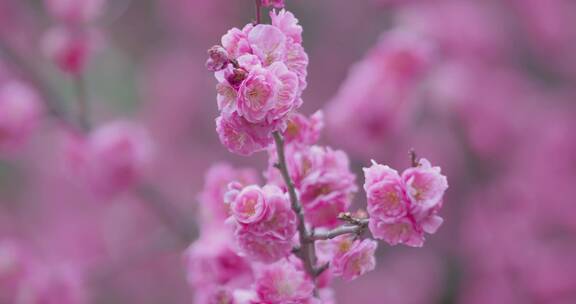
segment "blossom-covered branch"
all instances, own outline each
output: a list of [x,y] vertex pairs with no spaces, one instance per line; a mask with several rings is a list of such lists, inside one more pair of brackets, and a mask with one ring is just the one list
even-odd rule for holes
[[[269,159],[263,187],[254,179],[234,180],[239,173],[232,168],[217,169],[221,177],[216,184],[210,172],[207,190],[219,185],[220,191],[211,191],[204,215],[218,210],[218,215],[207,219],[199,240],[191,245],[188,254],[192,285],[201,289],[199,302],[219,301],[269,303],[329,303],[329,283],[334,276],[351,280],[375,268],[377,241],[362,237],[368,229],[374,237],[392,245],[401,244],[417,247],[422,246],[425,232],[433,233],[443,220],[437,215],[447,183],[439,168],[431,166],[428,160],[412,158],[414,164],[400,175],[395,170],[375,162],[368,168],[364,168],[368,208],[354,216],[348,212],[358,188],[346,152],[316,145],[324,124],[321,110],[308,117],[297,112],[303,102],[301,97],[306,85],[308,57],[302,46],[302,28],[293,14],[283,9],[270,11],[271,24],[260,24],[259,14],[261,7],[282,6],[282,1],[260,1],[256,0],[257,22],[248,24],[241,29],[232,28],[221,39],[222,44],[209,48],[206,67],[215,73],[219,116],[216,120],[216,130],[223,145],[231,152],[245,156],[267,150]],[[198,275],[204,267],[215,268],[216,280],[206,280]],[[238,268],[219,267],[217,260],[237,260]]]

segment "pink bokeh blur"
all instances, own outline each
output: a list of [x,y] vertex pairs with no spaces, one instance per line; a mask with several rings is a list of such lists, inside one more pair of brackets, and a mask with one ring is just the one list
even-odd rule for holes
[[[334,299],[339,304],[522,303],[576,304],[576,0],[285,0],[286,8],[294,13],[303,27],[303,45],[309,57],[307,85],[300,111],[308,117],[321,108],[324,121],[320,142],[346,152],[355,179],[343,173],[348,191],[357,190],[352,209],[365,208],[362,171],[372,160],[399,168],[410,167],[409,149],[441,168],[451,183],[443,202],[443,224],[436,234],[427,236],[424,248],[378,246],[375,270],[352,282],[336,279]],[[0,0],[0,304],[103,304],[202,303],[190,283],[220,276],[218,266],[189,261],[190,255],[202,257],[206,248],[189,246],[213,218],[226,219],[226,210],[212,208],[231,180],[251,183],[270,176],[265,152],[248,158],[232,154],[219,142],[215,120],[218,115],[214,74],[205,69],[206,51],[231,27],[241,27],[254,19],[254,0],[85,0],[84,10],[69,5],[75,1]],[[199,239],[217,249],[236,269],[246,266],[216,237]],[[79,81],[89,107],[89,121],[83,121],[75,102]],[[89,136],[80,134],[67,123],[53,118],[60,115],[71,121],[98,127]],[[47,99],[60,101],[56,111]]]

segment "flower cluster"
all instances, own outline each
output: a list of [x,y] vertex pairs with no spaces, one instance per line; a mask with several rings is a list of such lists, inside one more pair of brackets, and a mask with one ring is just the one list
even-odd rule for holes
[[[317,144],[324,124],[321,110],[308,117],[295,111],[302,102],[300,96],[305,86],[307,59],[301,45],[301,28],[292,14],[284,10],[271,13],[272,25],[250,24],[242,29],[231,29],[222,39],[222,46],[211,47],[206,67],[216,74],[219,109],[221,113],[217,120],[217,131],[223,144],[234,153],[248,155],[261,150],[268,150],[268,167],[264,173],[265,185],[260,187],[254,179],[244,178],[240,171],[221,165],[211,169],[204,194],[200,196],[202,209],[217,203],[220,216],[202,220],[215,221],[202,230],[200,239],[192,244],[188,253],[189,280],[197,293],[197,303],[229,303],[306,304],[333,303],[330,283],[336,276],[350,282],[375,268],[377,241],[363,236],[369,230],[375,239],[382,239],[392,245],[402,243],[411,246],[420,246],[424,243],[423,232],[434,233],[443,220],[437,215],[447,183],[439,168],[433,167],[424,159],[401,175],[389,167],[376,164],[365,170],[368,211],[350,212],[354,194],[358,191],[355,174],[350,170],[350,161],[346,152]],[[390,76],[398,86],[420,75],[426,54],[421,53],[415,37],[399,35],[386,42],[389,46],[379,52],[385,59],[381,66],[395,74]],[[274,5],[270,0],[259,4]],[[220,172],[217,179],[212,172]]]
[[377,242],[372,240],[367,239],[361,240],[355,239],[349,235],[342,235],[331,240],[319,242],[319,251],[324,251],[322,259],[331,262],[330,270],[332,276],[340,276],[344,279],[349,281],[354,279],[375,268],[376,264],[375,256],[375,252],[377,248]]
[[[291,206],[290,189],[284,182],[278,168],[278,147],[269,147],[269,167],[266,172],[267,184],[261,187],[254,184],[257,180],[252,171],[219,164],[210,169],[205,188],[200,196],[202,209],[218,203],[227,220],[220,216],[202,220],[207,228],[203,228],[201,238],[192,244],[187,254],[190,284],[197,290],[197,303],[213,303],[217,301],[228,303],[331,303],[329,286],[333,278],[340,277],[345,280],[353,280],[375,268],[377,241],[357,238],[364,228],[369,229],[376,239],[382,239],[391,244],[422,245],[424,231],[431,233],[442,223],[437,215],[446,186],[446,178],[424,158],[417,166],[406,170],[401,176],[389,167],[375,164],[370,168],[365,169],[369,219],[366,226],[353,222],[336,228],[341,220],[340,215],[349,210],[352,194],[356,192],[355,177],[350,171],[348,157],[343,151],[337,151],[316,144],[323,123],[321,111],[309,117],[293,112],[287,119],[287,127],[282,134],[285,139],[287,170],[301,205],[305,227],[316,227],[314,237],[320,238],[314,244],[317,260],[314,265],[319,273],[310,274],[301,259],[302,236],[298,233],[299,215]],[[408,219],[414,228],[408,239],[394,233],[403,230],[392,224]],[[396,193],[402,201],[392,200]],[[313,297],[315,287],[320,298]],[[212,275],[203,275],[208,270]],[[361,216],[355,221],[362,222]]]
[[369,227],[375,238],[384,240],[390,244],[395,245],[400,243],[415,247],[423,246],[424,239],[424,233],[434,233],[444,220],[436,214],[441,207],[443,195],[448,187],[446,176],[442,175],[439,167],[432,167],[429,161],[425,159],[421,159],[416,167],[406,169],[400,177],[397,171],[387,166],[373,162],[372,166],[364,169],[366,179],[364,185],[368,200],[368,212],[370,216]]
[[256,171],[249,168],[237,169],[225,163],[218,163],[211,166],[205,177],[205,184],[203,190],[198,197],[198,201],[201,202],[200,210],[201,214],[201,227],[209,229],[214,225],[219,226],[230,216],[228,204],[223,204],[225,194],[228,190],[228,184],[233,182],[239,185],[244,186],[258,183],[258,175]]
[[216,121],[218,134],[223,144],[232,152],[245,155],[266,149],[272,142],[272,132],[285,129],[287,117],[302,104],[301,95],[306,86],[308,57],[302,46],[302,28],[292,13],[282,10],[271,12],[272,24],[248,24],[242,29],[234,28],[228,31],[221,39],[222,45],[213,47],[208,51],[209,58],[205,66],[214,71],[217,81],[217,102],[221,114]]
[[[339,223],[338,215],[348,210],[352,202],[353,194],[358,190],[355,181],[355,176],[350,170],[348,157],[345,152],[317,145],[307,146],[287,145],[287,154],[288,171],[293,182],[300,195],[300,200],[305,212],[306,220],[315,227],[334,227]],[[274,165],[277,161],[276,150],[271,149],[270,162],[267,174],[270,181],[286,189],[283,180]]]
[[226,198],[229,202],[231,215],[236,224],[235,237],[242,254],[248,258],[263,262],[270,263],[290,255],[293,245],[293,239],[296,233],[297,227],[296,217],[292,210],[287,196],[280,188],[270,185],[261,188],[254,185],[239,189],[232,184]]
[[255,288],[260,300],[266,303],[309,303],[311,294],[314,288],[314,284],[306,274],[293,263],[289,261],[279,261],[279,262],[263,268],[258,271],[255,282]]

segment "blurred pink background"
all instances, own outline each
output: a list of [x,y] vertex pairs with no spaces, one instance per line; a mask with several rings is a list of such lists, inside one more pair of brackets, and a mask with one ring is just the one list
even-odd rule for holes
[[[441,167],[451,182],[443,208],[444,226],[420,249],[379,246],[377,270],[351,283],[336,283],[336,303],[394,304],[445,303],[576,303],[576,75],[576,1],[566,0],[286,0],[286,7],[298,17],[304,28],[304,46],[310,58],[308,82],[301,111],[307,115],[323,108],[327,125],[320,142],[348,151],[356,174],[373,159],[402,169],[409,165],[408,150],[412,148]],[[8,282],[25,267],[19,263],[34,263],[42,272],[19,293],[65,292],[69,303],[192,303],[194,291],[188,286],[182,252],[197,235],[199,197],[208,167],[220,161],[239,167],[253,166],[261,173],[267,165],[264,153],[245,158],[231,154],[219,143],[214,122],[217,114],[213,74],[205,70],[206,52],[230,27],[240,27],[254,19],[253,0],[111,0],[96,24],[101,32],[98,50],[89,63],[85,77],[93,124],[122,119],[136,120],[149,130],[154,144],[154,160],[145,168],[143,185],[113,197],[98,197],[69,176],[63,165],[63,128],[52,118],[44,118],[28,140],[16,150],[2,151],[0,163],[0,303],[10,303],[15,289]],[[53,66],[39,50],[43,34],[54,23],[41,0],[0,0],[0,42],[42,73],[47,84],[70,108],[74,97],[73,80]],[[28,81],[17,62],[0,49],[0,85],[14,79]],[[390,59],[407,79],[396,79],[391,89],[381,64],[388,64]],[[404,57],[403,46],[416,51],[425,48],[424,62]],[[416,34],[416,41],[394,41],[394,32]],[[365,205],[363,192],[357,194],[357,208]],[[159,207],[158,203],[169,203],[169,211]],[[27,300],[18,303],[56,303]]]

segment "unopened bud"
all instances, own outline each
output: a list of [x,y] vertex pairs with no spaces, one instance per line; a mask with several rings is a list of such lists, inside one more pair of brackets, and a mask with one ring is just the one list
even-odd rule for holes
[[234,68],[231,74],[227,75],[227,80],[232,87],[237,88],[239,87],[242,82],[248,75],[248,71],[245,70],[247,69],[241,68]]
[[228,58],[228,53],[223,47],[219,46],[212,46],[208,51],[209,58],[206,62],[206,66],[208,70],[213,71],[219,71],[223,69],[227,66],[230,61],[229,56]]

